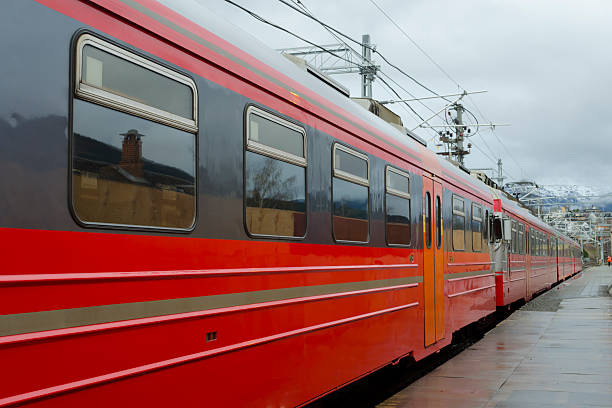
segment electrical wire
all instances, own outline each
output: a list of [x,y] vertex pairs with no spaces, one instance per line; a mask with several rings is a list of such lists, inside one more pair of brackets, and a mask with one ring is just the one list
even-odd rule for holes
[[[394,20],[381,6],[377,4],[375,0],[369,0],[395,27],[433,64],[450,80],[460,89],[465,89],[438,63]],[[523,173],[525,171],[514,157],[510,151],[494,132],[493,132],[497,140],[509,156]],[[479,114],[484,120],[486,122],[491,123],[482,112],[479,107],[471,96],[467,95],[471,103]],[[476,117],[474,114],[470,112],[475,119]],[[481,134],[481,138],[484,143],[484,139]],[[493,153],[490,147],[489,150]],[[477,127],[478,132],[479,127]]]
[[[364,44],[324,22],[305,11],[301,10],[292,4],[291,4],[285,0],[278,0],[278,1],[305,16],[317,22],[326,28],[333,31],[339,35],[360,46],[369,48],[372,52],[377,54],[389,65],[424,89],[441,98],[449,102],[451,101],[434,91],[410,75],[398,66],[391,62],[380,52],[370,45]],[[225,0],[227,1],[231,3],[231,0]]]
[[450,76],[447,71],[442,68],[432,57],[411,38],[401,26],[394,21],[390,15],[377,4],[374,0],[369,0],[390,22],[422,53],[449,79],[456,84],[458,88],[464,90],[457,81]]
[[[383,90],[391,97],[396,97],[396,96],[387,86],[383,86],[383,84],[379,84],[379,82],[374,82],[374,85],[378,85],[379,88]],[[399,105],[413,120],[414,118],[415,122],[418,120],[414,113],[407,108],[403,103]]]
[[[278,29],[315,47],[337,58],[357,67],[362,68],[360,65],[329,50],[313,42],[302,37],[279,25],[272,22],[252,11],[238,4],[231,0],[224,0],[228,3],[242,10],[259,21]],[[301,10],[284,0],[278,0],[282,3],[304,15],[318,22],[325,27],[330,29],[358,44],[363,46],[367,46],[334,28],[324,23],[308,13]],[[441,96],[421,83],[392,63],[385,57],[374,49],[370,47],[376,53],[388,64],[422,87],[445,100],[450,101],[446,98]],[[389,75],[380,72],[397,85],[403,90],[413,97],[413,95],[395,81]],[[401,99],[401,96],[387,83],[377,75],[378,78]],[[406,102],[403,103],[418,117],[424,121],[424,119]],[[434,113],[434,111],[421,101],[418,102]],[[356,51],[342,41],[350,49],[356,53]],[[431,130],[437,135],[437,131]],[[370,63],[372,61],[366,60]]]
[[297,38],[323,51],[332,55],[337,58],[349,63],[360,67],[359,65],[321,46],[298,35],[283,27],[271,22],[263,17],[230,0],[224,0],[228,3],[242,10],[256,19],[262,22],[280,30]]
[[[319,23],[325,29],[336,39],[339,41],[358,57],[363,59],[368,63],[373,65],[372,61],[364,57],[339,36],[341,36],[361,46],[369,48],[383,57],[380,53],[370,46],[362,43],[343,33],[332,26],[325,23],[313,15],[313,13],[299,0],[292,0],[292,2],[303,9],[303,11],[284,0],[278,0],[283,4],[303,15]],[[414,99],[416,97],[408,91],[388,75],[381,70],[379,72],[393,82]],[[376,75],[384,84],[390,90],[400,99],[402,99],[398,92],[382,78],[378,74]],[[426,120],[419,114],[407,102],[403,101],[402,105],[408,107],[411,112],[423,121]],[[422,105],[433,113],[435,113],[435,111],[421,101],[417,101]],[[389,65],[389,63],[384,57],[384,58]]]

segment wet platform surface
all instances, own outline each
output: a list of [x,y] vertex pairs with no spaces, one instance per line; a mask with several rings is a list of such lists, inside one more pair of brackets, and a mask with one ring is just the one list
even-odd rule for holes
[[612,269],[602,266],[587,269],[581,274],[531,301],[486,334],[484,338],[389,399],[377,406],[381,408],[418,407],[450,407],[454,408],[473,407],[522,407],[526,408],[571,407],[612,407],[612,299],[607,290],[612,281]]

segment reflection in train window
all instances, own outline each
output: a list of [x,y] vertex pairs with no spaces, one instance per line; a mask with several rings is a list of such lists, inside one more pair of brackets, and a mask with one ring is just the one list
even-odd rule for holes
[[193,134],[84,101],[74,100],[73,110],[72,169],[72,197],[75,214],[85,223],[157,227],[164,228],[187,229],[193,225],[195,218],[195,138]]
[[387,167],[386,172],[386,194],[385,198],[386,224],[386,235],[388,244],[397,245],[409,245],[411,240],[410,201],[409,177],[407,173],[402,172],[391,167]]
[[196,167],[197,93],[194,82],[187,77],[89,34],[84,34],[78,39],[76,52],[75,93],[77,99],[73,99],[72,170],[72,206],[76,217],[86,225],[121,226],[188,230],[194,226],[196,213]]
[[453,210],[452,226],[453,246],[453,250],[465,250],[465,208],[463,199],[462,199],[457,196],[453,196],[452,200]]
[[335,239],[339,241],[367,242],[369,237],[369,172],[367,156],[335,143],[333,150],[333,161],[334,175],[332,185],[333,207],[333,234]]
[[521,254],[525,254],[525,228],[524,224],[520,223],[519,224],[519,229],[518,233],[519,239],[519,253]]
[[482,222],[483,224],[482,215],[482,207],[472,203],[472,229],[473,251],[482,251]]
[[249,107],[247,111],[247,150],[245,154],[245,188],[246,226],[249,233],[256,235],[304,238],[306,231],[306,142],[305,132],[301,127],[254,107]]

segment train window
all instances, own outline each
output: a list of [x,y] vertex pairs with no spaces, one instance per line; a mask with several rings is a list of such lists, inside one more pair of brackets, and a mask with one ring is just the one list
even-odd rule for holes
[[333,234],[335,239],[339,241],[367,242],[369,235],[369,166],[367,156],[339,144],[334,144],[333,151],[333,163],[334,175],[332,184],[333,206]]
[[386,236],[388,244],[397,245],[409,245],[411,240],[410,199],[410,180],[408,174],[391,167],[386,167],[386,192],[385,201],[386,223]]
[[192,79],[86,33],[78,39],[76,49],[75,96],[73,103],[73,123],[71,169],[71,197],[74,214],[82,223],[90,225],[189,230],[195,224],[196,206],[196,167],[197,91]]
[[197,130],[196,88],[192,80],[171,70],[89,34],[84,34],[78,40],[76,57],[77,61],[75,94],[80,98],[189,131]]
[[520,223],[519,222],[518,229],[519,253],[521,254],[525,254],[525,228],[524,224]]
[[518,230],[517,223],[516,221],[512,221],[511,226],[511,253],[518,253],[518,248],[517,250],[518,244]]
[[483,222],[482,217],[482,207],[476,204],[472,204],[472,245],[473,251],[482,251],[482,226]]
[[453,208],[453,220],[452,224],[453,234],[453,250],[465,250],[465,208],[463,199],[462,199],[457,196],[453,196],[452,202]]
[[252,235],[282,237],[303,237],[306,231],[306,135],[303,128],[255,107],[251,106],[247,109],[247,127],[245,161],[245,222],[248,232]]

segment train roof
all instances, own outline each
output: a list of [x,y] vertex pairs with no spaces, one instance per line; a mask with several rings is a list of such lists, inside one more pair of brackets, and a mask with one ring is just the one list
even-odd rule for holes
[[515,214],[519,216],[533,225],[547,231],[555,234],[561,238],[565,240],[575,242],[574,240],[562,233],[555,229],[550,225],[541,220],[541,219],[533,214],[527,209],[521,206],[514,201],[505,196],[502,195],[502,204],[503,208],[509,210]]

